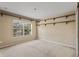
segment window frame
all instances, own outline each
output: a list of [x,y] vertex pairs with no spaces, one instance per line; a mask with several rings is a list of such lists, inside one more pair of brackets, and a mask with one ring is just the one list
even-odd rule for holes
[[[18,20],[16,19],[14,20],[13,19],[13,24],[12,28],[13,26],[12,32],[13,30],[13,37],[24,37],[30,35],[32,35],[32,26],[31,21],[22,20]],[[20,23],[21,21],[22,27],[23,28],[14,28],[14,21],[20,21],[18,22]],[[30,24],[30,33],[25,35],[24,32],[25,34],[24,28],[25,30],[24,26],[27,25]],[[16,29],[22,30],[23,34],[22,32],[22,35],[16,35],[18,34],[14,35],[14,29],[18,30]]]

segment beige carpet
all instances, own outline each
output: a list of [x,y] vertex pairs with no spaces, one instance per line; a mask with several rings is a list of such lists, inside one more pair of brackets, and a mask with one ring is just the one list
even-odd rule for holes
[[42,40],[36,40],[26,43],[24,43],[10,47],[3,49],[0,50],[0,56],[13,57],[51,57],[49,56],[55,57],[57,57],[60,56],[58,57],[62,56],[62,57],[66,56],[64,57],[69,56],[75,56],[75,49],[70,48],[58,45],[59,44],[55,44]]

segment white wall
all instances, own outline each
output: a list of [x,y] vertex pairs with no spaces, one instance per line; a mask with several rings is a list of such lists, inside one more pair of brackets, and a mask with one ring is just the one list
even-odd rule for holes
[[[14,19],[20,19],[18,18],[6,15],[2,15],[4,16],[0,16],[0,42],[3,42],[1,43],[0,43],[0,47],[2,47],[6,45],[6,46],[9,45],[13,45],[17,43],[24,42],[26,42],[30,40],[34,40],[36,37],[36,22],[35,21],[31,21],[32,26],[32,35],[28,35],[23,37],[13,37],[13,29],[12,31],[13,27],[13,23],[12,23]],[[25,20],[26,20],[26,19],[22,19]],[[27,22],[29,20],[26,21]],[[29,22],[30,22],[30,21],[29,21]]]
[[[62,52],[64,53],[60,56],[63,56],[65,53],[66,52],[70,51],[68,50],[74,48],[74,52],[75,51],[76,41],[76,26],[75,22],[71,22],[67,24],[65,23],[59,23],[54,25],[52,24],[47,24],[46,26],[44,25],[37,26],[38,34],[38,38],[42,40],[46,40],[50,42],[52,42],[59,45],[65,46],[67,48],[68,46],[69,49],[66,49],[65,51],[59,48],[57,51],[60,52]],[[46,21],[42,21],[36,24],[41,24],[46,23],[57,22],[69,20],[76,20],[75,17],[75,15],[71,16],[69,16],[66,20],[66,17],[59,18],[55,19],[55,21],[52,19],[53,20],[48,20],[45,22]],[[63,48],[64,48],[64,47],[63,46]],[[71,47],[72,48],[70,48],[70,47]],[[56,54],[56,51],[55,52]],[[58,53],[57,52],[57,54],[58,54]],[[61,53],[59,53],[59,54],[60,54]]]

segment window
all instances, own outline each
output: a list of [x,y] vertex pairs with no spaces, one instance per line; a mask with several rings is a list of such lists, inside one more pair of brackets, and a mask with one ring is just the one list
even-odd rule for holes
[[13,35],[14,37],[19,36],[23,36],[31,34],[31,23],[21,20],[13,20]]

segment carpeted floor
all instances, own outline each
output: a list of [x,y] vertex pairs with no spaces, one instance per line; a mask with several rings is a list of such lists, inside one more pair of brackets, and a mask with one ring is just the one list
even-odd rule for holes
[[58,45],[59,44],[55,44],[42,40],[36,40],[26,43],[24,43],[10,47],[2,49],[0,49],[0,56],[9,57],[62,57],[60,56],[64,57],[69,56],[67,57],[71,56],[75,56],[75,49],[70,48]]

